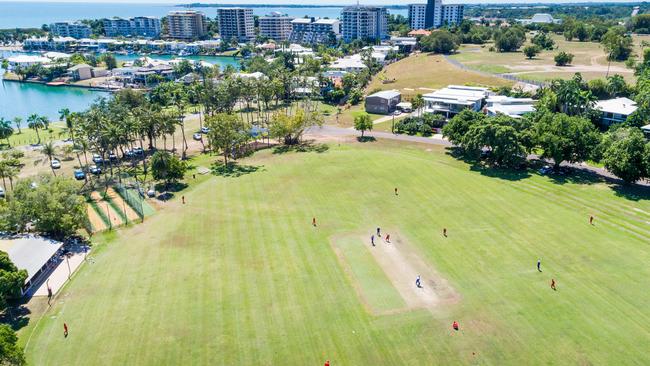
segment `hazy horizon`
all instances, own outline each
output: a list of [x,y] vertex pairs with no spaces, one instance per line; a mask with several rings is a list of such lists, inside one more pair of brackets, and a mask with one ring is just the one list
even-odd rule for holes
[[[289,5],[293,6],[308,5],[325,5],[340,6],[356,4],[357,0],[333,0],[331,1],[307,0],[292,1],[288,0],[265,0],[263,3],[259,0],[229,0],[211,1],[189,0],[110,0],[87,1],[81,0],[31,0],[27,1],[5,0],[0,0],[0,3],[36,3],[40,2],[51,3],[114,3],[137,4],[165,4],[163,5],[196,3],[207,4],[220,4],[224,5],[235,4],[244,4],[255,5],[259,4],[270,5]],[[597,0],[593,1],[575,0],[552,1],[524,0],[515,1],[511,0],[471,0],[467,1],[459,0],[445,0],[444,3],[483,4],[557,4],[580,3],[622,3],[639,4],[642,2],[632,2],[628,0]],[[360,0],[360,4],[387,5],[404,5],[412,3],[425,3],[427,0]]]

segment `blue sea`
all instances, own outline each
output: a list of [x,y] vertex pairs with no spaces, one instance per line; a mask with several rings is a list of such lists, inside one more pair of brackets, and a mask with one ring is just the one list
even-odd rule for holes
[[[182,9],[171,4],[115,3],[96,3],[90,0],[84,3],[47,2],[49,3],[24,1],[6,2],[0,2],[0,29],[31,27],[37,27],[57,21],[106,18],[116,16],[122,17],[145,16],[152,16],[161,17],[166,15],[169,11]],[[305,17],[303,16],[339,18],[342,7],[337,6],[323,8],[277,7],[253,8],[255,15],[261,16],[273,12],[278,12],[295,17]],[[216,7],[195,8],[203,12],[210,18],[216,17],[217,11]],[[407,15],[407,9],[388,9],[391,14]]]

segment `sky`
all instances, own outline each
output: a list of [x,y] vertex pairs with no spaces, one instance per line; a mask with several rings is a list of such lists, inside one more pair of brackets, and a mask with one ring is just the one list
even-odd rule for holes
[[[217,1],[213,0],[29,0],[29,2],[61,2],[94,3],[98,2],[109,3],[156,3],[173,4],[194,3],[198,2],[208,4],[287,4],[298,5],[302,4],[333,5],[346,5],[355,4],[357,0],[221,0]],[[443,3],[461,3],[465,4],[472,3],[515,3],[519,4],[532,3],[552,3],[557,4],[577,2],[630,2],[630,0],[555,0],[447,0]],[[373,5],[405,5],[411,3],[425,3],[427,0],[360,0],[360,4]],[[5,2],[18,2],[15,0],[0,0],[0,3]]]

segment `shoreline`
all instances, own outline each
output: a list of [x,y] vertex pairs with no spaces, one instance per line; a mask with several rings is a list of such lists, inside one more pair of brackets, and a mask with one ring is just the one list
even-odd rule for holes
[[6,78],[3,76],[1,80],[3,81],[28,84],[37,84],[54,88],[59,87],[72,87],[90,90],[93,91],[106,92],[110,92],[112,93],[122,89],[107,89],[94,86],[75,84],[71,84],[62,82],[59,84],[49,84],[53,82],[48,82],[33,80],[22,80],[11,78]]

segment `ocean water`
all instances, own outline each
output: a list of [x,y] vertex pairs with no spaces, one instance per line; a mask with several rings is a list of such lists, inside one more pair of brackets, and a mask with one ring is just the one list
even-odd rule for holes
[[[169,11],[182,9],[171,4],[113,3],[96,3],[90,0],[86,3],[63,3],[51,2],[45,3],[24,1],[0,2],[0,29],[23,27],[40,27],[44,24],[49,24],[56,21],[87,19],[95,19],[116,16],[122,17],[145,16],[152,16],[161,17],[166,15]],[[335,18],[339,17],[342,7],[333,6],[325,8],[291,8],[283,7],[253,8],[254,14],[261,16],[275,11],[295,17],[324,17]],[[212,18],[216,17],[217,7],[206,7],[204,8],[196,8]],[[407,15],[407,9],[389,9],[389,13]]]

